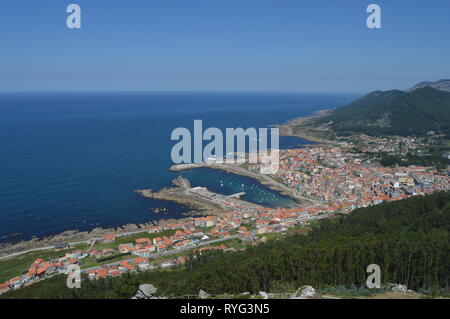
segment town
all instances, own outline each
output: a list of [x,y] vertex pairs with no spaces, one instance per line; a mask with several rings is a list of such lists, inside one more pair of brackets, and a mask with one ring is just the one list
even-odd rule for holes
[[[192,188],[181,179],[187,192],[193,196],[218,202],[229,211],[216,215],[189,218],[182,222],[151,226],[146,229],[126,234],[108,235],[101,238],[91,238],[84,243],[76,245],[65,243],[54,245],[51,259],[37,258],[21,273],[0,285],[0,293],[26,286],[60,273],[67,273],[67,269],[72,265],[78,265],[90,280],[119,276],[124,273],[162,269],[183,265],[190,258],[209,250],[233,251],[262,243],[271,235],[283,234],[304,229],[312,222],[319,219],[333,217],[339,214],[348,214],[358,208],[406,198],[410,196],[423,195],[450,189],[450,180],[448,168],[439,170],[433,167],[417,166],[407,166],[385,167],[361,154],[355,152],[355,142],[344,141],[330,145],[319,144],[303,148],[280,151],[280,166],[278,172],[270,178],[295,190],[301,196],[310,200],[309,205],[292,208],[270,208],[244,204],[238,200],[213,193],[202,187]],[[420,149],[425,145],[423,140],[409,137],[392,139],[383,143],[373,143],[372,138],[361,136],[358,141],[359,147],[366,152],[395,151],[402,149]],[[257,171],[257,165],[246,167],[251,171]]]
[[[432,167],[417,166],[401,167],[383,167],[370,160],[363,160],[351,152],[352,145],[346,143],[339,147],[331,147],[327,148],[317,147],[292,150],[288,150],[282,153],[280,168],[276,176],[284,183],[294,188],[303,195],[308,198],[331,204],[336,211],[349,212],[358,207],[364,207],[386,201],[402,199],[412,195],[422,195],[449,189],[449,180],[448,171],[440,172]],[[395,147],[388,144],[388,148]],[[380,145],[374,146],[378,149]]]

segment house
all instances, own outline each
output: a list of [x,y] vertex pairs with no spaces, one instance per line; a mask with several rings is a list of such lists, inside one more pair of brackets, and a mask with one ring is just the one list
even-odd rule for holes
[[89,280],[92,280],[96,278],[97,270],[92,270],[88,272],[88,276]]
[[164,251],[165,249],[166,251],[167,245],[163,243],[162,243],[157,246],[155,247],[157,247],[157,251],[160,252]]
[[184,245],[187,246],[191,244],[191,240],[187,239],[186,239],[184,240],[183,241]]
[[70,258],[68,262],[70,263],[68,264],[78,264],[78,260],[75,258]]
[[147,258],[135,258],[132,262],[138,266],[140,270],[148,270],[150,268],[149,259]]
[[149,259],[148,258],[144,258],[140,257],[141,258],[134,258],[132,262],[137,265],[141,264],[142,263],[148,263],[149,261]]
[[102,252],[102,256],[112,256],[114,254],[114,250],[112,249],[103,249]]
[[31,276],[30,276],[27,274],[23,275],[22,274],[21,279],[22,283],[24,284],[28,282],[32,279]]
[[130,243],[126,243],[128,244],[122,244],[118,246],[119,251],[122,253],[127,253],[131,252],[132,248],[134,248],[134,244]]
[[263,234],[267,232],[267,228],[263,227],[261,227],[257,229],[257,234]]
[[39,258],[35,260],[33,264],[35,268],[36,267],[39,266],[41,263],[45,261],[44,259],[40,258]]
[[151,242],[152,241],[148,238],[139,238],[135,240],[136,244],[140,244],[144,245]]
[[192,236],[195,237],[201,237],[205,234],[203,232],[199,230],[196,230],[192,232]]
[[103,243],[111,243],[115,242],[116,238],[116,236],[114,235],[106,235],[108,236],[104,236],[103,239]]
[[189,237],[192,236],[192,232],[188,229],[186,229],[184,230],[185,234]]
[[66,257],[70,259],[72,258],[79,259],[82,255],[82,251],[80,249],[76,249],[78,250],[75,250],[71,252],[67,252],[65,255]]
[[13,288],[15,289],[20,287],[22,283],[21,279],[18,275],[18,277],[13,278],[9,281],[9,285]]
[[36,275],[37,269],[34,267],[30,267],[27,273],[30,277],[32,277]]
[[36,276],[41,277],[45,276],[56,271],[56,268],[53,263],[44,262],[40,264],[39,267],[36,272]]
[[256,228],[262,228],[266,227],[269,223],[268,221],[264,220],[257,220],[256,223]]
[[109,271],[108,274],[113,277],[117,277],[117,276],[121,275],[121,272],[117,269],[113,269]]
[[186,235],[183,231],[179,230],[177,230],[173,236],[173,238],[177,239],[178,240],[183,239]]
[[156,226],[152,227],[149,227],[148,229],[148,233],[158,233],[163,231],[163,230],[162,226]]
[[128,261],[121,261],[119,266],[119,270],[122,272],[131,271],[135,270],[135,266],[128,263]]
[[188,256],[181,256],[176,259],[176,264],[178,265],[186,263],[189,258]]
[[92,250],[90,253],[90,257],[91,256],[97,259],[100,258],[101,258],[102,255],[101,252],[100,252],[96,250]]
[[242,234],[243,233],[247,232],[248,230],[245,226],[241,226],[241,228],[240,226],[238,232]]
[[214,216],[209,216],[205,218],[206,225],[204,226],[208,227],[211,227],[215,225],[216,223],[216,217]]
[[197,218],[196,220],[195,218],[194,225],[197,227],[203,228],[206,227],[206,223],[205,218]]
[[68,243],[59,243],[54,245],[54,249],[57,251],[69,249],[70,247]]
[[150,257],[150,253],[149,249],[145,248],[143,249],[138,250],[135,252],[135,256],[136,255],[140,257],[144,257],[146,258]]
[[108,276],[108,270],[106,269],[97,269],[96,277],[97,279],[104,278]]
[[165,239],[164,242],[165,245],[168,246],[172,246],[174,243],[174,241],[170,239]]

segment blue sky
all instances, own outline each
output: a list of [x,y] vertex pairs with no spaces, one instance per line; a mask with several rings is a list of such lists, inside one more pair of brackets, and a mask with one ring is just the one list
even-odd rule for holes
[[[0,4],[0,91],[60,91],[113,90],[278,91],[319,92],[364,92],[377,89],[406,88],[420,81],[450,78],[450,0],[421,1],[409,0],[304,0],[125,0],[2,0]],[[71,3],[80,4],[82,11],[82,30],[71,30],[66,27],[66,7]],[[366,27],[366,7],[371,3],[378,3],[382,9],[382,29],[371,30]]]

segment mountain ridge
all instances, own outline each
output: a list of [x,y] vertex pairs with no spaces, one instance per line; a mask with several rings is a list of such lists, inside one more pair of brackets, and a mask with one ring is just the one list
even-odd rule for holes
[[450,79],[442,79],[434,82],[430,81],[424,81],[417,84],[411,88],[405,91],[409,92],[414,91],[414,90],[426,87],[430,87],[443,91],[450,92]]
[[357,132],[372,135],[401,135],[450,134],[450,91],[433,88],[438,81],[441,88],[444,85],[439,80],[428,85],[423,82],[406,91],[394,90],[372,92],[344,106],[334,109],[331,114],[319,119],[319,124],[327,124],[338,133]]

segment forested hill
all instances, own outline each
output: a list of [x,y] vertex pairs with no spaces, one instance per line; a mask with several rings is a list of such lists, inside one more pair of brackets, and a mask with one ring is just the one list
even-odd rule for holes
[[167,296],[174,295],[197,294],[200,288],[212,294],[269,291],[293,288],[306,284],[318,287],[342,285],[364,287],[367,276],[366,269],[369,264],[380,264],[383,283],[402,283],[415,290],[448,290],[450,265],[449,255],[450,203],[450,193],[438,193],[423,197],[416,197],[357,210],[349,215],[321,221],[308,236],[295,235],[242,251],[226,253],[219,252],[203,255],[188,262],[185,268],[171,271],[153,271],[96,281],[83,280],[81,289],[66,289],[64,277],[52,278],[27,288],[20,289],[2,296],[2,298],[131,298],[141,283],[151,283],[158,287],[158,292]]
[[374,135],[424,135],[433,130],[437,134],[450,134],[450,93],[427,86],[407,92],[395,90],[382,92],[380,91],[373,92],[359,99],[348,105],[335,109],[331,115],[330,115],[319,120],[323,123],[329,123],[333,129],[339,133],[348,132],[356,132]]

